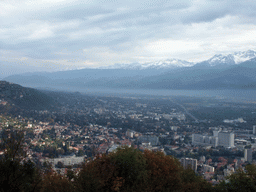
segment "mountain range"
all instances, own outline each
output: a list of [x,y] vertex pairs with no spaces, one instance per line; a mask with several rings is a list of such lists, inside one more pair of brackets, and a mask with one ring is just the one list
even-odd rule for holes
[[67,89],[71,87],[79,89],[88,87],[99,88],[104,88],[155,89],[246,89],[256,89],[256,52],[251,50],[243,52],[238,52],[227,55],[223,55],[219,54],[214,56],[208,60],[197,63],[192,63],[184,60],[172,59],[161,61],[141,64],[137,63],[127,64],[116,64],[112,66],[93,69],[85,69],[48,73],[44,72],[38,73],[29,73],[10,76],[4,79],[4,80],[22,85],[40,88],[61,86]]
[[160,61],[144,63],[121,64],[117,64],[109,66],[100,67],[99,69],[141,69],[139,70],[148,69],[172,69],[182,67],[191,67],[195,65],[207,65],[211,66],[224,65],[233,65],[242,63],[256,57],[256,52],[252,50],[247,50],[249,51],[240,52],[236,52],[232,54],[225,55],[221,54],[217,54],[208,60],[201,62],[197,63],[189,62],[184,60],[174,59],[169,59]]

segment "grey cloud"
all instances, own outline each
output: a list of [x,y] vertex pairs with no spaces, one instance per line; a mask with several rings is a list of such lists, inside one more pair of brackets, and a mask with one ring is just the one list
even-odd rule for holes
[[61,7],[56,9],[43,11],[44,13],[44,15],[37,15],[35,12],[34,17],[39,19],[43,19],[54,20],[52,19],[61,20],[80,19],[86,19],[86,17],[103,14],[109,14],[113,12],[114,10],[105,9],[100,7],[95,7],[77,6],[71,7]]
[[[80,1],[63,5],[59,5],[45,9],[41,9],[29,11],[22,13],[22,10],[17,13],[21,14],[11,18],[5,18],[4,24],[6,28],[10,30],[5,38],[0,39],[1,48],[19,51],[25,56],[35,59],[70,59],[73,57],[79,57],[83,58],[86,54],[81,52],[82,49],[97,47],[106,47],[117,53],[128,51],[135,47],[144,41],[149,41],[157,39],[174,38],[187,38],[182,36],[183,32],[188,24],[195,23],[210,22],[228,15],[236,15],[241,17],[241,23],[244,19],[249,23],[255,23],[255,15],[256,3],[252,1],[230,0],[224,0],[192,1],[188,0],[170,1],[164,1],[129,0],[125,1],[92,1],[86,4],[81,4]],[[53,35],[43,39],[29,39],[28,36],[33,29],[19,31],[19,26],[25,26],[34,23],[33,27],[36,28],[42,22],[50,25]],[[71,22],[74,20],[80,24],[61,27],[62,23]],[[60,54],[65,47],[68,54]],[[77,38],[71,36],[77,34]]]
[[216,19],[221,18],[227,15],[238,15],[244,17],[252,17],[256,16],[255,10],[256,6],[255,2],[251,1],[229,0],[212,0],[208,1],[202,1],[202,3],[195,4],[192,8],[194,9],[187,9],[186,13],[185,14],[181,14],[181,21],[185,23],[192,23],[209,22],[213,21]]

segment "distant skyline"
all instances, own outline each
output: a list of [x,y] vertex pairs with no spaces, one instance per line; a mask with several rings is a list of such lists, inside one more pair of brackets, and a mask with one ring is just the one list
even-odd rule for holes
[[136,1],[132,0],[120,1],[105,1],[89,0],[85,1],[47,0],[38,1],[17,0],[0,1],[0,16],[0,77],[18,73],[40,71],[53,71],[73,69],[88,67],[96,67],[118,63],[148,62],[174,58],[193,62],[197,62],[208,59],[216,54],[227,54],[239,51],[256,50],[256,2],[252,0],[206,0],[148,1],[144,0]]

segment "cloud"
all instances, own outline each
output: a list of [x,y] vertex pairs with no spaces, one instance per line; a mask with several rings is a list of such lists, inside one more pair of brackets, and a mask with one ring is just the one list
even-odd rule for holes
[[[176,58],[197,61],[205,59],[217,53],[225,53],[242,50],[256,49],[255,31],[256,13],[256,2],[252,1],[228,0],[190,0],[168,1],[161,0],[157,1],[149,0],[106,1],[94,0],[79,1],[59,0],[29,1],[8,0],[0,2],[1,11],[0,16],[1,23],[0,30],[0,38],[1,50],[10,51],[16,54],[16,58],[28,58],[22,62],[28,64],[23,66],[32,66],[35,61],[44,69],[46,62],[52,65],[54,69],[62,69],[68,66],[77,67],[95,66],[118,63],[142,62],[167,58]],[[10,61],[13,56],[5,52],[3,57]]]

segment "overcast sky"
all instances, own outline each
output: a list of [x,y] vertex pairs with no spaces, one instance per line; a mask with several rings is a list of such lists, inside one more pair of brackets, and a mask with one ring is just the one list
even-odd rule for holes
[[256,51],[256,0],[174,0],[170,1],[162,0],[107,0],[103,1],[96,0],[78,1],[64,0],[0,0],[0,69],[5,76],[13,71],[23,72],[39,70],[50,71],[107,65],[118,63],[147,62],[175,58],[195,62],[205,60],[216,54],[222,53],[226,54],[251,49]]

